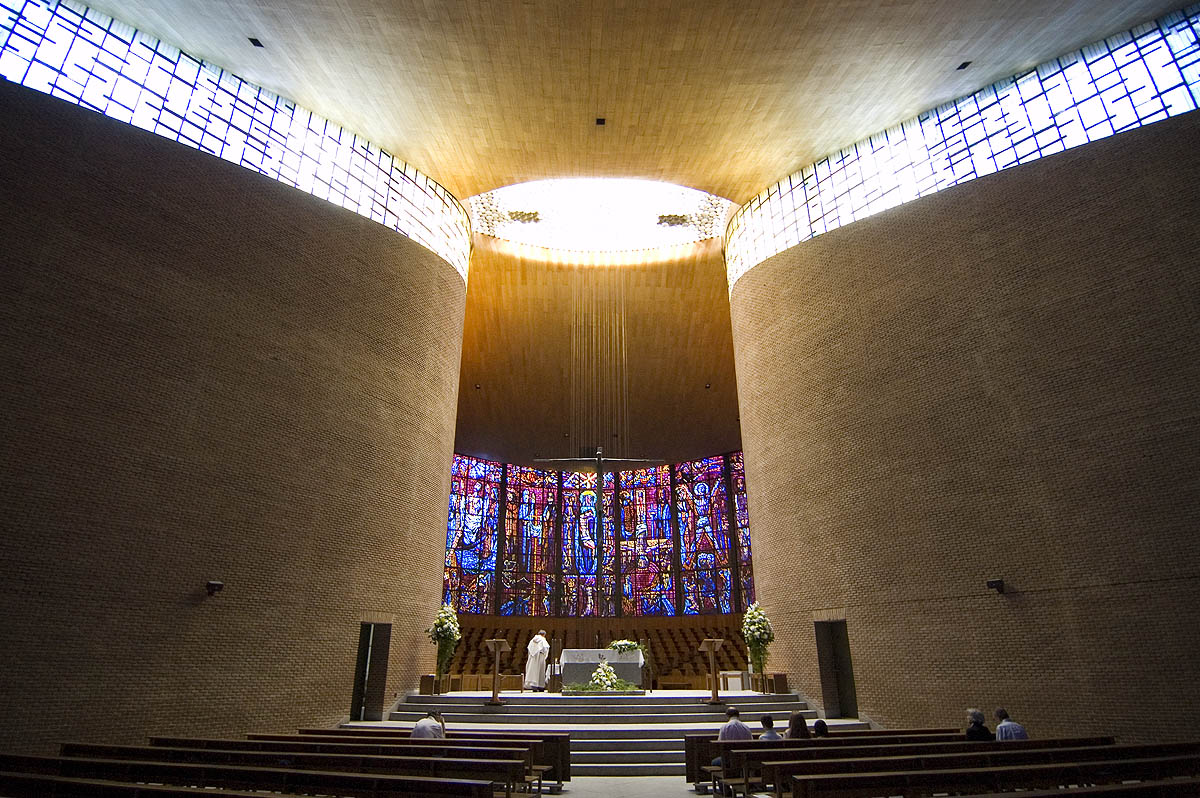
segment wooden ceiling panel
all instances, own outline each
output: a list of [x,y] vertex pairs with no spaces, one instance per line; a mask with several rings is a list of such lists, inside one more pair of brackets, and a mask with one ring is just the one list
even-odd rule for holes
[[[776,180],[825,155],[946,100],[1183,5],[1177,0],[861,0],[769,0],[630,3],[626,0],[451,2],[384,0],[91,0],[90,5],[289,97],[375,142],[438,180],[460,199],[515,182],[565,176],[619,176],[662,180],[705,190],[741,203]],[[266,47],[252,48],[247,37],[259,38]]]
[[[738,449],[740,441],[729,310],[723,260],[719,239],[681,248],[657,262],[634,265],[584,265],[549,261],[544,250],[514,248],[484,236],[476,236],[467,296],[456,443],[456,451],[530,465],[538,457],[575,457],[580,447],[601,444],[609,455],[678,461]],[[594,376],[585,346],[573,345],[573,331],[596,329],[596,315],[623,306],[625,356],[601,357]],[[616,404],[619,416],[615,423],[595,422],[596,408]],[[598,337],[602,343],[612,339],[602,318]],[[626,380],[614,403],[612,384]]]

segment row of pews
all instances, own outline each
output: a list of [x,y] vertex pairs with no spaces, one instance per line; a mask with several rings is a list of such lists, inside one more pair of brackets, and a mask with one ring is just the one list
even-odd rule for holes
[[244,739],[154,737],[145,745],[64,743],[58,757],[0,753],[0,797],[15,798],[178,798],[201,795],[222,798],[244,798],[272,793],[274,798],[313,795],[371,798],[464,796],[468,798],[511,798],[515,792],[541,793],[545,787],[557,793],[570,778],[570,738],[566,732],[453,732],[445,739],[412,739],[408,729],[345,727],[333,729],[301,729],[295,734],[248,733]]
[[[718,742],[714,733],[685,736],[686,778],[701,792],[710,787],[716,792],[737,795],[771,794],[778,798],[866,798],[900,795],[910,798],[939,795],[1018,795],[1022,798],[1096,796],[1200,796],[1200,741],[1150,744],[1119,744],[1107,736],[995,742],[966,742],[962,731],[951,729],[833,731],[829,737],[798,740]],[[719,768],[710,763],[720,756]]]

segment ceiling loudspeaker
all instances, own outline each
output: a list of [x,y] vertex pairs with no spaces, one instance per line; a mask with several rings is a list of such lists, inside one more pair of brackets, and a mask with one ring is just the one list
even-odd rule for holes
[[999,594],[1003,594],[1005,591],[1004,579],[988,579],[985,586],[989,589],[994,590]]

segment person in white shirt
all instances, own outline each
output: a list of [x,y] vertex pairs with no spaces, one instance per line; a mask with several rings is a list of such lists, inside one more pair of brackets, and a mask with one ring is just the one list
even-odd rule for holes
[[995,739],[998,741],[1011,740],[1025,740],[1029,739],[1026,729],[1020,724],[1011,719],[1006,710],[1002,708],[997,708],[994,713],[998,723],[995,732]]
[[525,687],[537,691],[545,691],[547,676],[547,656],[550,650],[550,645],[547,640],[545,630],[539,630],[537,634],[532,637],[527,647],[528,657],[524,680]]
[[445,726],[439,712],[433,711],[429,711],[426,716],[417,722],[414,726],[410,736],[413,738],[445,738]]

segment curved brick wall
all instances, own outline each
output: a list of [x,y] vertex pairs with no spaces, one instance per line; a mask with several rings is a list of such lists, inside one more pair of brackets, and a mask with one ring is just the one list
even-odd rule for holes
[[[0,749],[47,750],[64,738],[140,741],[149,733],[225,734],[335,721],[348,714],[360,620],[394,620],[387,699],[432,668],[434,650],[421,632],[439,604],[465,292],[462,278],[443,259],[384,227],[245,170],[40,94],[0,83],[0,224],[5,250],[0,277],[0,357],[4,454],[0,472],[0,680]],[[224,593],[205,598],[207,579],[224,580]]]
[[[1117,731],[1124,739],[1186,737],[1195,733],[1183,708],[1200,703],[1200,580],[1199,338],[1200,114],[1189,114],[960,186],[821,236],[767,260],[735,284],[731,304],[758,593],[780,632],[769,668],[789,670],[794,686],[823,703],[813,621],[845,618],[861,715],[890,726],[964,723],[964,708],[1006,706],[1038,736],[1093,730]],[[1004,578],[1009,590],[1002,597],[984,587],[989,578]]]

